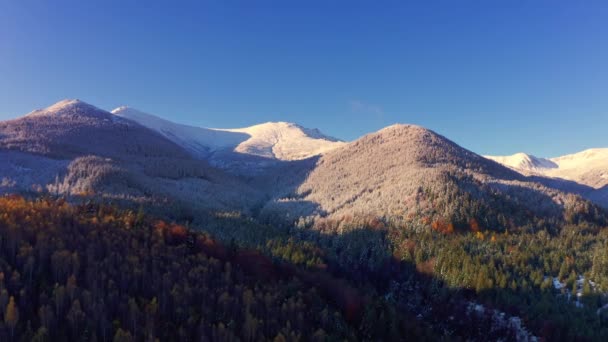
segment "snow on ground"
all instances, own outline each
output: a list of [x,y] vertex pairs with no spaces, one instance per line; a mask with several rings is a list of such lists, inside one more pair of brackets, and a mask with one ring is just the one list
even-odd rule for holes
[[282,122],[269,122],[249,127],[234,129],[223,129],[198,127],[179,124],[127,107],[119,107],[111,112],[115,115],[130,119],[144,126],[156,131],[200,157],[204,157],[218,150],[231,150],[237,152],[266,158],[282,160],[298,160],[308,158],[334,149],[344,145],[345,143],[324,135],[316,129],[308,129],[292,123]]
[[600,188],[608,184],[608,148],[593,148],[577,153],[554,158],[540,158],[523,153],[519,153],[509,156],[484,156],[488,158],[525,174],[533,174],[575,181],[596,188]]
[[549,169],[558,168],[557,164],[548,159],[540,158],[524,153],[517,153],[510,156],[484,156],[484,157],[495,161],[506,166],[516,169],[519,169],[531,171]]
[[251,138],[238,145],[234,150],[243,153],[256,155],[283,160],[298,160],[308,158],[332,150],[345,144],[345,143],[324,135],[317,130],[311,130],[292,123],[284,122],[269,122],[245,128],[235,129],[227,129],[223,131],[249,134]]
[[507,329],[512,332],[513,332],[517,341],[528,341],[532,342],[538,341],[538,338],[528,331],[520,317],[514,316],[508,316],[505,312],[489,309],[480,304],[473,302],[468,302],[467,314],[472,315],[470,314],[480,315],[491,314],[493,323],[491,329]]
[[[583,293],[583,288],[585,281],[585,276],[579,275],[576,281],[576,289],[574,305],[579,308],[584,306],[581,300]],[[558,277],[553,277],[552,280],[553,288],[563,293],[566,297],[569,302],[572,296],[571,288],[569,288],[565,282],[561,282]],[[597,284],[593,280],[588,280],[588,281],[593,292],[598,290]],[[549,277],[545,277],[546,280]]]

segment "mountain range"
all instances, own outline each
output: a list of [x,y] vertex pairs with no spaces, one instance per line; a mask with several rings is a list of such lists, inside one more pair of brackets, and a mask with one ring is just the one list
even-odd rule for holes
[[221,129],[190,126],[177,123],[127,107],[121,107],[109,112],[78,100],[63,100],[47,108],[34,111],[22,117],[0,123],[0,192],[34,191],[68,195],[93,194],[118,200],[155,203],[161,208],[178,208],[192,216],[201,210],[233,210],[274,220],[294,221],[301,217],[340,217],[352,213],[404,220],[413,216],[440,217],[463,225],[472,218],[484,219],[486,225],[507,225],[499,210],[543,217],[558,217],[566,208],[592,205],[587,200],[601,206],[608,205],[608,149],[595,149],[564,157],[545,159],[523,154],[506,157],[481,156],[428,129],[412,125],[393,125],[351,142],[345,142],[293,123],[271,122],[238,129]]
[[524,153],[519,153],[509,156],[486,156],[486,157],[513,169],[523,174],[530,175],[530,174],[539,175],[555,178],[560,178],[573,181],[596,188],[601,188],[608,185],[608,148],[593,148],[578,153],[552,158],[540,158]]

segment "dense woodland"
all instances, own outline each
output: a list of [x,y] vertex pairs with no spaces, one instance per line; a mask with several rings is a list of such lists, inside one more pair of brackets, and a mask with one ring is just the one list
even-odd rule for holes
[[[406,218],[396,219],[357,214],[299,219],[293,227],[273,223],[262,225],[246,219],[205,225],[206,229],[222,239],[257,248],[275,258],[308,267],[323,267],[333,274],[345,278],[365,293],[384,298],[402,313],[414,315],[444,335],[480,338],[490,330],[497,331],[496,336],[512,336],[520,327],[491,323],[489,328],[478,320],[496,321],[487,312],[498,311],[508,318],[517,318],[531,335],[552,340],[608,340],[608,310],[603,308],[608,302],[608,227],[605,211],[590,203],[572,197],[566,199],[561,210],[543,216],[497,199],[476,199],[456,190],[446,191],[441,195],[422,189],[419,193],[439,209],[446,203],[459,208],[449,216],[437,211],[433,216],[411,214]],[[470,305],[481,305],[487,313],[471,321]]]
[[[354,340],[358,339],[391,340],[414,336],[431,338],[434,334],[422,325],[392,311],[388,320],[362,318],[376,316],[366,308],[376,310],[382,304],[319,268],[298,268],[284,261],[276,262],[256,251],[221,245],[207,235],[193,232],[183,226],[149,219],[142,212],[122,211],[107,205],[70,205],[63,200],[42,199],[31,201],[18,197],[2,197],[0,201],[0,315],[0,341],[82,341],[143,341],[272,340],[276,341],[307,340]],[[269,246],[278,253],[289,248],[276,246]]]
[[[444,220],[412,217],[409,222],[384,220],[373,216],[351,216],[300,221],[291,228],[279,228],[231,213],[219,214],[203,222],[180,225],[151,217],[142,210],[121,209],[111,204],[70,204],[62,199],[30,199],[10,195],[0,199],[0,340],[12,341],[91,340],[98,341],[315,340],[354,340],[455,339],[484,340],[489,338],[524,339],[535,336],[549,340],[605,340],[608,336],[608,310],[601,309],[608,301],[608,230],[603,227],[603,214],[586,206],[569,208],[560,222],[534,221],[518,228],[489,228],[472,218],[467,226]],[[555,288],[555,279],[564,287]]]

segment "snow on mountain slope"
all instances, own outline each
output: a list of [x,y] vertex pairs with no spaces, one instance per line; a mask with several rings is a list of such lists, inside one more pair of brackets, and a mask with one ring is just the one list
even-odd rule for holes
[[129,119],[120,117],[79,100],[63,100],[44,109],[37,110],[16,119],[0,122],[0,193],[19,191],[47,191],[54,194],[71,195],[90,193],[119,200],[142,201],[149,203],[162,203],[162,207],[171,210],[169,203],[177,203],[188,210],[247,210],[259,201],[263,195],[235,176],[211,166],[204,160],[193,158],[188,151],[158,132]]
[[212,153],[221,150],[231,150],[239,153],[279,160],[298,160],[308,158],[342,146],[345,143],[324,135],[316,129],[307,129],[295,124],[283,122],[270,122],[248,127],[236,129],[222,129],[195,127],[176,123],[127,107],[120,107],[112,111],[113,114],[136,121],[142,125],[157,131],[200,157],[206,157]]
[[144,126],[160,133],[166,137],[189,151],[198,157],[207,157],[211,152],[222,149],[233,148],[243,142],[250,138],[250,136],[242,133],[237,133],[185,125],[172,122],[150,114],[145,113],[129,107],[123,106],[113,110],[112,113],[118,116],[132,120]]
[[241,153],[257,155],[269,158],[273,158],[281,160],[296,160],[305,159],[313,156],[318,155],[344,145],[345,143],[324,135],[319,131],[304,128],[296,124],[284,122],[269,122],[245,128],[235,129],[228,129],[224,131],[248,134],[250,138],[237,146],[234,150]]
[[516,169],[527,170],[532,170],[547,169],[556,168],[557,164],[548,159],[540,158],[524,153],[517,153],[510,156],[484,156],[487,158],[495,161],[506,166]]
[[510,224],[501,218],[496,208],[522,214],[517,218],[524,223],[526,213],[530,212],[541,217],[559,217],[564,207],[578,201],[577,197],[544,185],[533,178],[527,178],[519,173],[465,149],[437,133],[419,126],[398,124],[365,136],[340,148],[322,155],[300,184],[289,193],[280,195],[263,208],[262,215],[270,220],[292,219],[302,216],[328,216],[336,218],[361,214],[406,220],[411,214],[446,219],[464,224],[472,217],[483,219],[486,226],[506,226]]
[[522,153],[518,153],[511,156],[485,156],[490,159],[523,173],[570,180],[596,188],[600,188],[608,185],[608,148],[597,148],[590,149],[577,153],[559,157],[547,159],[539,158]]

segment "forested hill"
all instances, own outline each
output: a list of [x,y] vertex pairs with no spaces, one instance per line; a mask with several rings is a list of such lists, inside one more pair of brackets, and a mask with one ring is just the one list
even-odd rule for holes
[[414,336],[431,338],[429,331],[420,328],[420,324],[392,313],[388,321],[361,318],[365,314],[365,308],[370,302],[344,282],[320,270],[300,270],[284,263],[276,263],[256,252],[223,246],[204,234],[191,232],[183,226],[149,219],[142,213],[118,210],[112,206],[94,205],[73,206],[61,200],[26,200],[20,197],[1,197],[0,205],[0,341],[153,341],[157,339],[164,341],[231,341],[356,340],[360,339],[391,340]]

